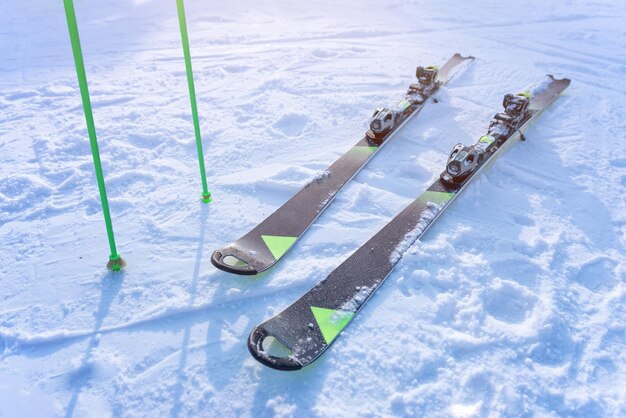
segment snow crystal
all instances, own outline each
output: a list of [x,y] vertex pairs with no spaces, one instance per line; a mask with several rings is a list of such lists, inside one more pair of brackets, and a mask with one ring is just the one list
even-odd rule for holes
[[314,182],[318,182],[324,179],[329,176],[331,175],[330,171],[326,170],[324,170],[315,176],[312,180]]
[[366,286],[362,286],[357,289],[357,293],[349,300],[341,305],[340,309],[341,313],[337,315],[337,319],[341,319],[346,316],[342,313],[344,312],[356,312],[359,308],[365,301],[371,293],[370,288]]

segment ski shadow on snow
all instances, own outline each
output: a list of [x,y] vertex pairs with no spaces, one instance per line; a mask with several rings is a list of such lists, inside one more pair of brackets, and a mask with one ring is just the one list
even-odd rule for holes
[[250,411],[253,416],[258,417],[268,418],[277,416],[281,408],[286,406],[295,407],[294,416],[315,416],[314,409],[318,401],[318,395],[328,377],[329,367],[322,357],[316,362],[297,371],[281,371],[272,369],[259,364],[262,369],[254,375],[257,381],[257,387]]
[[67,376],[67,384],[72,390],[72,395],[68,404],[64,417],[67,418],[74,416],[75,409],[81,392],[84,387],[88,385],[90,380],[96,372],[96,367],[92,362],[92,356],[94,351],[98,346],[100,342],[100,336],[99,332],[105,319],[108,315],[112,303],[115,299],[122,287],[124,279],[124,271],[118,272],[109,272],[102,277],[101,282],[101,297],[97,312],[94,314],[95,322],[93,332],[79,366]]
[[[537,210],[556,215],[582,232],[586,241],[580,241],[589,251],[590,255],[613,250],[619,253],[625,251],[615,232],[616,224],[609,209],[597,196],[583,187],[575,178],[581,167],[584,172],[594,171],[593,166],[565,165],[554,141],[576,140],[580,137],[548,125],[559,115],[555,113],[554,118],[548,118],[541,127],[541,119],[527,131],[527,141],[508,151],[483,177],[487,183],[482,191],[469,189],[465,197],[471,199],[471,193],[482,200],[479,207],[473,206],[467,216],[480,218],[489,213],[489,208],[498,205],[498,201],[505,199],[510,215],[498,225],[497,231],[487,229],[479,232],[491,237],[493,242],[504,241],[504,248],[495,247],[497,251],[485,251],[484,255],[501,277],[514,277],[520,283],[534,288],[538,283],[541,269],[530,261],[553,248],[554,254],[550,263],[550,270],[564,276],[567,281],[577,282],[593,291],[597,291],[595,281],[579,279],[580,265],[568,266],[570,258],[567,253],[573,242],[580,240],[571,236],[565,227],[557,243],[549,244],[540,234],[534,243],[521,242],[520,238],[525,228],[537,225],[534,216],[541,220],[541,214]],[[564,106],[558,113],[567,112],[568,101],[563,99],[556,106]],[[528,175],[521,174],[526,166],[533,168]],[[533,202],[533,196],[541,195],[541,202]],[[507,160],[514,160],[511,168],[505,166]],[[549,167],[549,171],[542,173],[540,167]],[[522,193],[515,193],[510,190],[520,189],[522,184]],[[587,260],[581,260],[584,269]],[[480,222],[489,226],[491,222]]]
[[[300,398],[304,385],[307,392],[317,393],[325,379],[324,373],[311,373],[316,369],[311,367],[295,372],[283,372],[267,368],[254,360],[247,350],[247,340],[252,328],[268,318],[268,307],[273,306],[285,307],[303,293],[302,286],[294,286],[286,289],[272,290],[264,295],[253,291],[249,297],[243,297],[234,302],[228,302],[212,310],[206,335],[205,358],[205,365],[202,373],[217,390],[217,396],[209,401],[214,413],[233,414],[232,403],[217,403],[216,399],[225,393],[222,389],[242,386],[251,391],[258,387],[250,404],[246,403],[244,410],[237,409],[236,414],[244,415],[246,411],[256,417],[265,417],[276,416],[276,412],[267,402],[273,400],[276,408],[284,404],[296,405],[299,415],[307,415],[315,403],[315,398]],[[246,289],[257,288],[268,280],[268,276],[278,274],[283,270],[285,266],[277,266],[254,277],[238,276],[216,271],[215,279],[229,288]],[[251,393],[244,393],[241,398],[248,398]]]
[[[169,414],[172,418],[181,416],[206,413],[203,408],[199,410],[185,402],[184,396],[194,384],[189,378],[199,373],[210,382],[213,387],[221,389],[227,387],[239,379],[238,373],[242,367],[232,367],[232,364],[243,364],[246,358],[245,342],[247,338],[245,327],[241,323],[247,323],[247,318],[251,317],[248,307],[248,300],[258,301],[255,296],[230,301],[226,300],[221,304],[190,313],[188,317],[183,318],[182,341],[176,375],[176,382],[172,389],[172,404]],[[225,295],[229,289],[244,289],[256,286],[266,278],[267,273],[262,273],[256,276],[238,276],[222,272],[209,265],[210,274],[201,276],[201,271],[207,264],[206,247],[216,248],[217,243],[212,242],[212,236],[207,237],[209,230],[209,207],[202,207],[200,231],[193,272],[190,286],[188,307],[192,309],[197,299],[200,278],[214,282],[218,287],[216,295]],[[191,332],[193,327],[201,326],[207,323],[206,342],[200,346],[191,346]],[[199,352],[205,352],[205,366],[198,368],[199,361],[191,358]],[[202,404],[215,401],[213,393],[204,397]],[[219,405],[213,408],[215,413],[227,405]],[[259,310],[264,309],[266,305],[255,303]],[[229,409],[222,411],[227,415]],[[238,335],[243,327],[242,335]],[[204,408],[211,408],[206,404]],[[225,343],[225,339],[231,342]]]
[[[468,188],[424,237],[425,242],[442,232],[458,231],[470,226],[468,232],[455,232],[451,243],[457,253],[479,253],[487,262],[489,269],[476,277],[467,277],[489,287],[495,278],[513,280],[538,295],[544,280],[554,281],[556,293],[549,299],[554,313],[538,326],[540,330],[526,338],[510,337],[508,344],[527,355],[510,360],[517,367],[523,367],[528,358],[545,368],[567,366],[568,376],[574,381],[579,374],[588,348],[585,340],[577,341],[574,337],[577,318],[569,316],[579,308],[571,306],[580,303],[566,295],[573,287],[582,286],[599,293],[611,290],[620,282],[612,268],[619,262],[609,255],[599,256],[614,251],[619,254],[624,251],[610,209],[599,197],[580,183],[575,176],[596,172],[593,162],[573,164],[563,159],[559,149],[563,141],[582,142],[582,136],[563,129],[558,119],[567,111],[572,99],[560,98],[555,105],[561,108],[553,112],[549,110],[526,131],[527,141],[516,145],[505,153]],[[530,396],[538,402],[542,401],[558,414],[586,416],[589,411],[602,411],[601,404],[594,401],[572,409],[560,397],[548,398],[534,391]],[[513,292],[504,298],[497,299],[501,306],[506,303],[506,316],[494,315],[493,309],[485,306],[486,314],[513,326],[520,322],[510,315],[525,294]],[[586,249],[590,260],[583,259],[573,265],[570,251],[573,245],[579,245]],[[466,354],[453,345],[447,354],[460,361],[473,361],[470,357],[478,353]],[[414,261],[409,265],[399,265],[396,273],[406,273],[416,267],[428,268]],[[555,224],[554,219],[546,221],[546,214],[564,222],[556,231],[541,232]],[[488,413],[493,401],[482,394],[483,413]],[[522,320],[532,310],[532,305],[517,312]],[[550,255],[548,266],[541,266],[535,260]],[[488,351],[498,348],[488,344],[478,355],[488,355]],[[531,239],[523,239],[526,228],[531,230]],[[381,298],[373,298],[372,303],[381,303]]]

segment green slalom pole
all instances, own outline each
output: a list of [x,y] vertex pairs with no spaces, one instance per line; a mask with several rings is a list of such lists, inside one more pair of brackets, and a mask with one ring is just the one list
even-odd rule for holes
[[196,141],[198,158],[203,190],[202,195],[203,202],[208,203],[211,201],[211,194],[208,190],[201,137],[194,83],[190,52],[185,13],[183,0],[177,0],[177,5],[178,15],[184,55],[188,85]]
[[94,122],[88,88],[77,24],[74,7],[73,0],[64,0],[65,9],[75,64],[89,137],[93,158],[95,171],[104,215],[110,250],[109,260],[106,267],[114,271],[118,271],[126,265],[125,261],[121,257],[118,253],[116,248],[112,224],[101,163]]

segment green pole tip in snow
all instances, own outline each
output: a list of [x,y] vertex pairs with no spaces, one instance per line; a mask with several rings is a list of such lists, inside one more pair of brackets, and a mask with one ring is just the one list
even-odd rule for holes
[[118,254],[114,255],[109,255],[109,260],[107,264],[107,268],[110,270],[115,271],[119,271],[123,268],[126,267],[126,261]]
[[96,134],[86,75],[80,42],[73,0],[64,0],[64,4],[72,48],[84,111],[93,158],[95,172],[101,200],[111,254],[107,266],[116,271],[125,266],[126,264],[117,252],[105,185]]
[[189,44],[186,21],[184,6],[183,0],[177,0],[177,6],[180,29],[184,55],[187,78],[191,107],[194,128],[197,148],[202,185],[203,189],[202,200],[205,204],[211,202],[211,195],[208,189],[202,144],[196,99]]

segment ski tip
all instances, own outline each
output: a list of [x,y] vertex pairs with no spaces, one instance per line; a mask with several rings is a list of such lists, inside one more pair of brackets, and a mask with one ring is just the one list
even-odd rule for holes
[[571,80],[567,78],[558,79],[556,78],[551,74],[547,74],[546,76],[552,81],[564,84],[565,86],[569,86],[571,84]]
[[472,55],[464,56],[459,53],[455,53],[440,69],[437,78],[440,83],[445,84],[453,78],[457,71],[456,68],[465,65],[475,59]]
[[474,60],[475,58],[475,57],[471,55],[463,56],[463,55],[459,53],[455,53],[453,57],[454,58],[456,58],[464,60]]
[[279,357],[272,355],[266,351],[263,344],[266,338],[270,337],[270,334],[260,325],[253,329],[248,339],[248,347],[249,351],[254,358],[261,363],[271,368],[286,371],[294,371],[302,368],[304,365],[293,356]]
[[[230,273],[242,275],[254,275],[258,274],[258,271],[248,263],[241,261],[240,258],[230,254],[222,250],[217,250],[213,252],[211,259],[211,263],[217,268],[223,271]],[[236,261],[234,263],[230,263],[229,261],[230,257]]]

